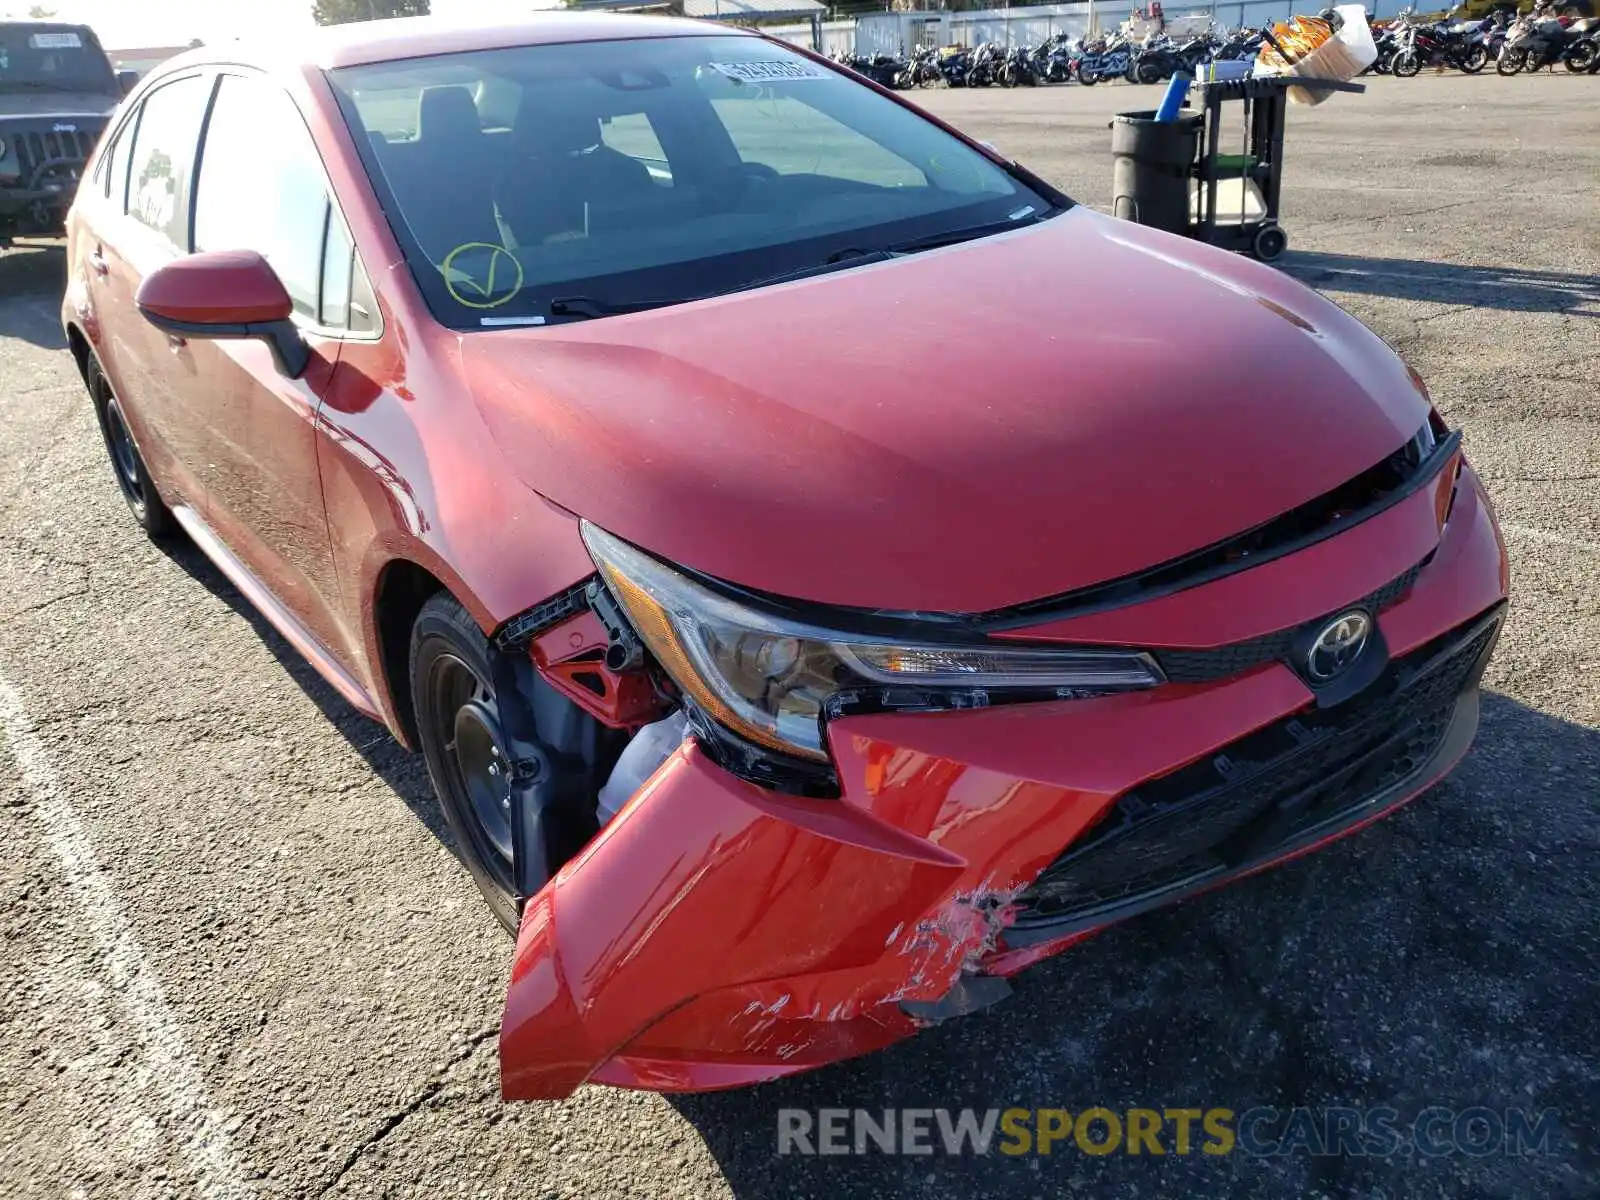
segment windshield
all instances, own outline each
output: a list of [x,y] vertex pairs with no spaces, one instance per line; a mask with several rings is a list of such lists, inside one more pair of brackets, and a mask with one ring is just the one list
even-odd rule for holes
[[0,25],[0,91],[41,89],[115,94],[117,90],[113,71],[106,56],[86,30],[25,25]]
[[533,46],[367,65],[332,71],[331,78],[414,274],[436,317],[456,329],[574,319],[705,296],[858,256],[864,260],[912,241],[1040,219],[1061,200],[1029,187],[938,126],[839,72],[769,42],[746,36],[716,35]]

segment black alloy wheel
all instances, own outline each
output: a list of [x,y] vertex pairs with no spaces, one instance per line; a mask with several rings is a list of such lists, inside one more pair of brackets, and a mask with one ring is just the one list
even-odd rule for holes
[[512,862],[512,815],[511,764],[505,748],[488,641],[466,610],[449,593],[439,592],[424,604],[413,627],[410,661],[412,695],[418,737],[433,786],[460,857],[500,922],[514,933],[518,918]]

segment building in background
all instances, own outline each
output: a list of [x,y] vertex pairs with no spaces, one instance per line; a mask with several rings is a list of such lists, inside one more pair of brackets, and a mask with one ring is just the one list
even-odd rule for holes
[[825,5],[817,0],[578,0],[570,6],[577,9],[685,16],[701,20],[748,26],[781,23],[805,22],[810,29],[812,48],[821,48],[820,24],[827,10]]
[[202,44],[198,38],[184,45],[147,47],[134,47],[122,49],[108,49],[108,54],[117,70],[129,70],[137,72],[141,77],[166,60],[184,51]]

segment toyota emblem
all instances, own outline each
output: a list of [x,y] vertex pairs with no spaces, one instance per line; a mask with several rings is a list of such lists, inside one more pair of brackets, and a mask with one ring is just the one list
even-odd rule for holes
[[1309,677],[1317,683],[1328,682],[1344,672],[1360,657],[1368,641],[1371,630],[1371,619],[1365,611],[1353,610],[1330,619],[1318,632],[1307,655],[1306,664]]

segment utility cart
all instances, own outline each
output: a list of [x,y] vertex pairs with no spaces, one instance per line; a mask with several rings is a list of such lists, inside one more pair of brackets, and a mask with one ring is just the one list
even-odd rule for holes
[[[1285,138],[1285,117],[1289,88],[1313,86],[1319,90],[1364,93],[1364,84],[1290,76],[1269,76],[1198,84],[1202,121],[1198,154],[1194,163],[1188,235],[1214,245],[1269,261],[1278,257],[1288,245],[1287,235],[1278,223]],[[1222,148],[1225,104],[1242,104],[1244,139],[1240,153],[1225,153]]]
[[[1284,150],[1285,112],[1290,88],[1303,87],[1342,92],[1365,92],[1364,84],[1294,76],[1271,76],[1197,83],[1198,107],[1181,110],[1173,121],[1156,121],[1154,111],[1119,114],[1113,122],[1113,210],[1116,215],[1270,261],[1287,248],[1287,235],[1278,223]],[[1224,107],[1235,102],[1242,106],[1242,136],[1238,152],[1224,152]]]

